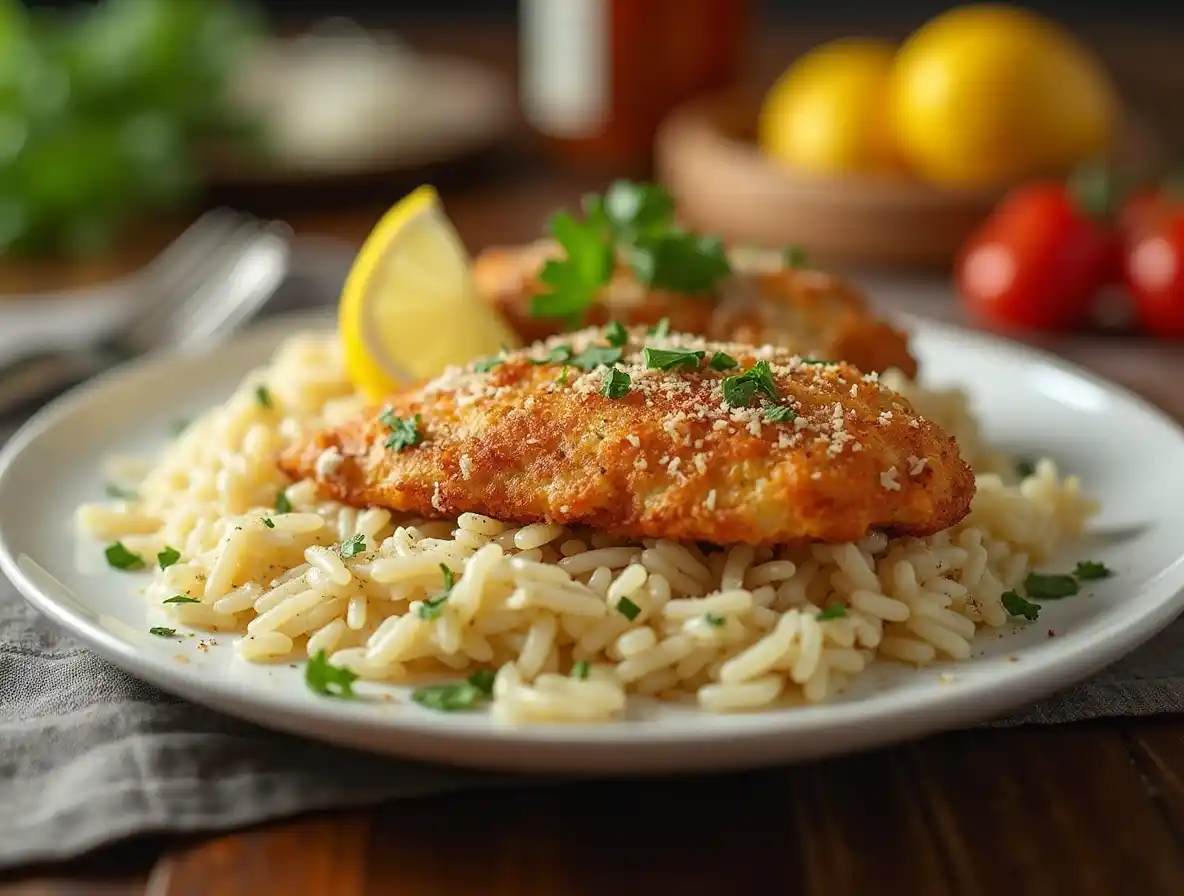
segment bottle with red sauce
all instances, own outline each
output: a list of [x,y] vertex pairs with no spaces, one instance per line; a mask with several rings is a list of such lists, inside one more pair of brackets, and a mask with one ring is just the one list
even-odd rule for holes
[[520,97],[524,115],[550,155],[563,164],[582,168],[643,175],[650,171],[654,135],[661,122],[674,107],[697,94],[732,86],[737,78],[747,36],[750,0],[522,0],[520,10]]

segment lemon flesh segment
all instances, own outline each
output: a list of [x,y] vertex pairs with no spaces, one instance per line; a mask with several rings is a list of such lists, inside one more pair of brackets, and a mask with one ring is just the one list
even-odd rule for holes
[[339,311],[339,327],[347,369],[357,389],[375,401],[413,380],[430,378],[450,367],[518,345],[516,337],[499,315],[477,295],[469,276],[469,257],[431,187],[421,187],[391,208],[371,233],[359,252],[343,289]]

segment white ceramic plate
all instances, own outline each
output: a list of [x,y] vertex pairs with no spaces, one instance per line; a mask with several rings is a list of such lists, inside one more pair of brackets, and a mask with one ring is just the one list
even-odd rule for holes
[[743,715],[711,716],[683,707],[640,706],[625,722],[602,726],[506,727],[479,713],[438,714],[408,702],[400,690],[366,691],[367,698],[352,702],[321,698],[306,690],[299,667],[251,665],[238,660],[226,635],[202,651],[198,639],[164,640],[147,634],[157,620],[139,593],[140,579],[106,569],[99,544],[79,542],[71,528],[75,504],[103,495],[103,457],[114,453],[152,454],[164,446],[170,423],[222,400],[246,371],[261,364],[282,337],[311,319],[276,321],[204,356],[155,358],[117,371],[53,404],[25,426],[0,455],[0,566],[33,605],[116,665],[181,696],[275,728],[382,753],[497,768],[580,773],[628,773],[755,766],[851,751],[973,723],[1010,710],[1082,678],[1134,648],[1174,619],[1184,602],[1184,433],[1157,411],[1122,389],[1035,351],[934,323],[911,322],[929,382],[971,386],[989,437],[1016,453],[1053,455],[1105,503],[1090,541],[1062,559],[1065,565],[1082,558],[1107,562],[1119,574],[1072,599],[1046,605],[1039,623],[983,634],[971,661],[919,670],[885,663],[873,666],[842,699],[832,704]]

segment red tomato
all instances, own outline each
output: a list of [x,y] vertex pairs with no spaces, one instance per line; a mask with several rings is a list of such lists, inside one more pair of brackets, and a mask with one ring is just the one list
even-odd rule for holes
[[1184,209],[1179,209],[1173,214],[1166,216],[1140,231],[1128,245],[1124,261],[1124,278],[1133,299],[1139,321],[1148,332],[1164,338],[1184,339]]
[[1125,238],[1132,239],[1142,231],[1155,226],[1184,208],[1184,195],[1178,183],[1170,186],[1146,189],[1133,194],[1125,202],[1119,217],[1119,227]]
[[1037,183],[1014,190],[970,239],[960,254],[956,267],[956,282],[972,316],[985,323],[1008,329],[1056,330],[1082,325],[1100,288],[1118,277],[1121,269],[1121,242],[1111,225],[1082,211],[1069,188],[1059,183]]

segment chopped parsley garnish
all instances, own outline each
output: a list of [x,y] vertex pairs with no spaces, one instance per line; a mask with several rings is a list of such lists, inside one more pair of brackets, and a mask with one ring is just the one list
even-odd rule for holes
[[455,584],[455,578],[451,569],[444,564],[438,564],[443,576],[444,586],[442,592],[421,602],[418,611],[419,618],[429,621],[437,619],[441,614],[443,605],[448,599]]
[[783,251],[783,259],[784,263],[787,268],[795,269],[804,267],[807,262],[807,254],[803,247],[796,245],[789,245]]
[[621,360],[623,352],[620,347],[592,345],[570,358],[570,364],[588,373],[602,366],[612,366]]
[[738,363],[733,357],[726,353],[722,352],[715,352],[710,360],[709,365],[713,370],[722,371],[733,369],[737,367]]
[[284,490],[278,492],[275,502],[275,508],[277,512],[284,514],[292,512],[293,507]]
[[658,349],[645,346],[643,350],[643,362],[647,368],[668,371],[680,367],[691,369],[697,369],[705,355],[705,351],[699,350],[694,351],[673,349]]
[[492,694],[495,671],[487,669],[475,671],[465,682],[419,687],[412,694],[412,700],[427,708],[443,711],[452,711],[465,710],[473,708]]
[[105,487],[105,492],[108,497],[115,499],[130,501],[138,500],[139,496],[135,491],[123,488],[113,483],[108,483]]
[[365,534],[358,533],[348,540],[343,542],[339,549],[339,554],[342,559],[350,559],[364,552],[365,550]]
[[1038,600],[1059,599],[1077,594],[1081,590],[1078,582],[1072,575],[1031,573],[1025,578],[1024,587],[1028,596]]
[[844,604],[838,603],[834,603],[821,610],[816,617],[816,621],[825,621],[847,617],[847,610]]
[[193,604],[200,603],[200,600],[184,595],[176,595],[163,601],[164,604]]
[[1039,606],[1027,600],[1014,591],[1004,591],[1000,598],[1005,609],[1011,616],[1020,617],[1033,621],[1038,618],[1040,610]]
[[355,697],[353,685],[359,676],[350,669],[331,665],[328,661],[326,653],[322,648],[306,664],[305,681],[310,690],[323,696],[344,699],[351,699]]
[[1032,460],[1022,459],[1016,462],[1015,471],[1016,475],[1021,479],[1025,479],[1035,474],[1036,470],[1036,465]]
[[159,568],[163,570],[178,562],[181,557],[181,553],[175,549],[166,545],[162,551],[158,552],[157,557]]
[[1103,563],[1091,561],[1081,561],[1077,563],[1073,574],[1079,581],[1088,581],[1102,579],[1110,577],[1114,575],[1113,571],[1111,570]]
[[792,408],[787,406],[773,406],[765,409],[765,419],[770,422],[789,422],[795,420],[799,414]]
[[556,384],[562,386],[566,385],[568,381],[569,371],[569,367],[565,364],[556,380]]
[[617,347],[623,347],[628,341],[628,334],[624,326],[618,320],[613,320],[606,326],[605,333],[605,337],[610,346]]
[[273,402],[271,394],[267,386],[261,384],[255,388],[255,395],[257,403],[262,407],[271,409],[273,406]]
[[552,363],[566,363],[571,359],[573,352],[570,346],[565,344],[561,344],[551,348],[543,359],[531,359],[530,363],[534,365],[542,365]]
[[630,375],[614,367],[610,369],[604,379],[601,390],[601,394],[610,399],[618,399],[623,397],[628,393],[631,383]]
[[641,611],[639,606],[626,597],[622,597],[616,604],[616,609],[630,621],[635,620]]
[[173,422],[169,428],[170,435],[174,438],[178,437],[188,428],[192,421],[186,418],[182,418]]
[[487,373],[505,360],[499,355],[483,359],[479,359],[473,362],[474,371],[482,373]]
[[563,250],[563,258],[549,259],[538,276],[546,290],[531,301],[530,312],[537,317],[560,318],[571,324],[580,321],[600,289],[610,281],[619,255],[625,258],[638,281],[647,287],[690,293],[704,292],[732,272],[721,239],[691,233],[674,224],[674,201],[661,186],[619,180],[612,183],[603,196],[591,195],[584,198],[582,220],[563,210],[553,217],[547,230]]
[[274,529],[275,525],[274,521],[269,518],[265,517],[260,520],[264,526],[270,529]]
[[800,363],[805,364],[828,366],[837,366],[841,362],[826,359],[811,357],[803,357],[799,359]]
[[422,435],[418,428],[421,422],[421,416],[417,414],[409,420],[405,420],[394,415],[392,411],[387,410],[379,416],[379,421],[390,429],[392,433],[385,441],[384,446],[398,453],[405,448],[419,444],[422,440]]
[[658,321],[656,325],[648,330],[648,334],[660,338],[664,338],[669,334],[670,328],[670,322],[667,317],[663,317]]
[[106,547],[104,554],[108,563],[112,568],[128,571],[135,571],[144,569],[146,565],[142,557],[128,550],[119,540]]
[[165,627],[157,626],[149,629],[150,634],[160,637],[172,637],[176,635],[176,629]]
[[704,622],[712,627],[717,628],[724,626],[726,620],[723,616],[716,614],[708,613],[704,615]]
[[589,672],[589,665],[587,661],[579,661],[574,663],[570,672],[570,677],[576,679],[587,679]]
[[762,360],[755,363],[752,368],[742,374],[725,378],[723,382],[724,401],[729,405],[735,407],[747,406],[754,395],[759,392],[775,402],[779,399],[771,368],[768,361]]

